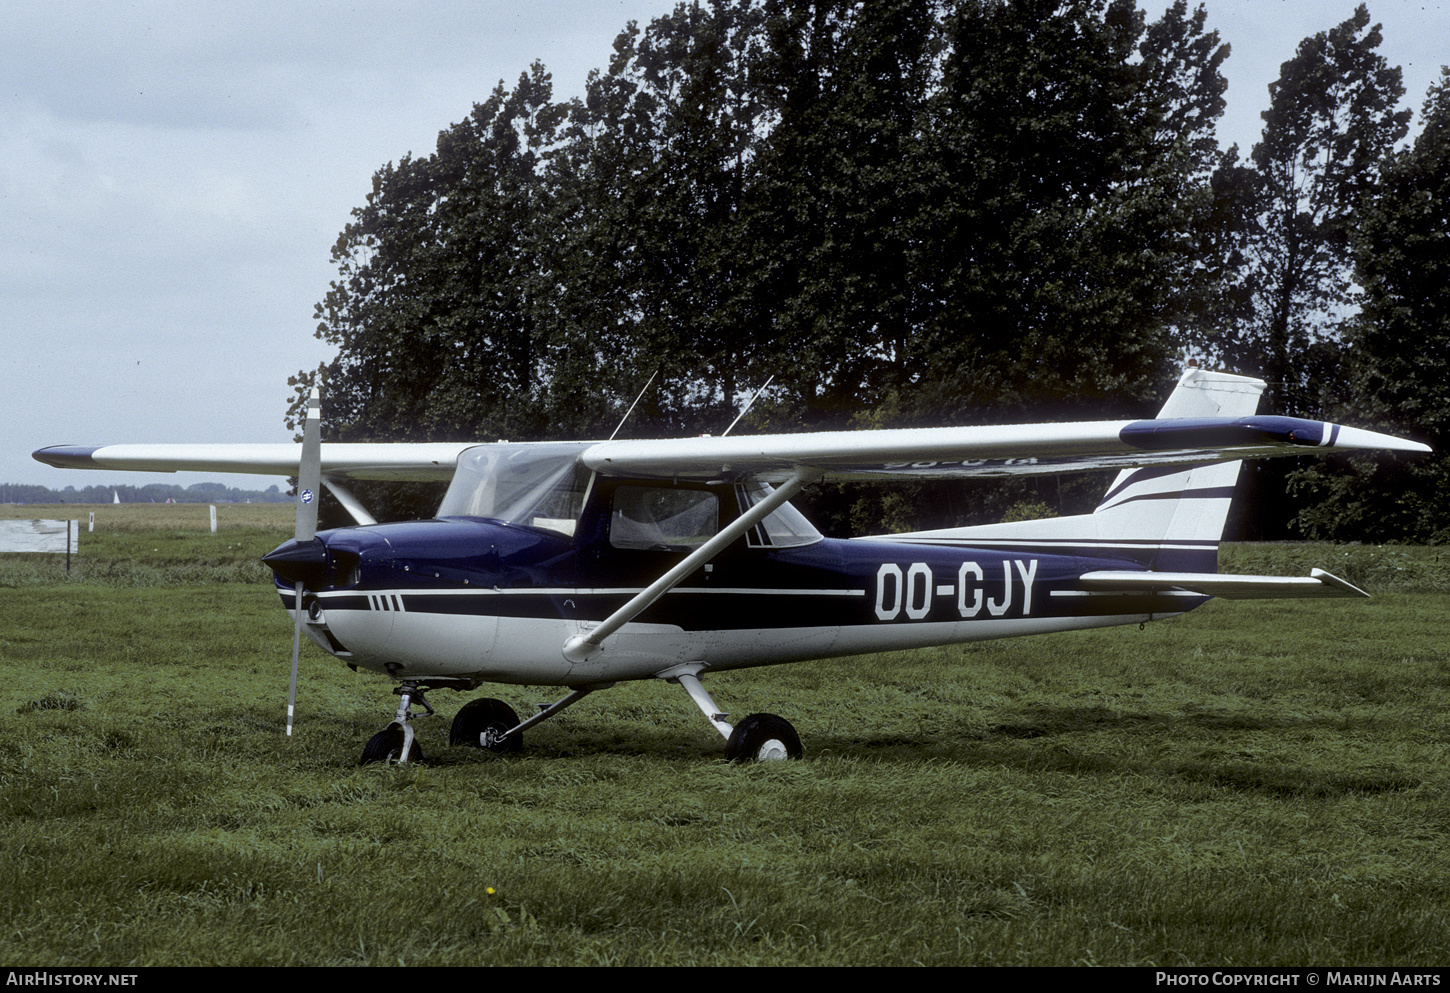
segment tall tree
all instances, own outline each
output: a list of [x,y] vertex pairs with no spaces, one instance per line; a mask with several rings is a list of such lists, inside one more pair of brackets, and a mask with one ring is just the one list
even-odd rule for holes
[[1450,68],[1442,68],[1440,80],[1432,87],[1423,106],[1423,126],[1412,147],[1388,160],[1379,184],[1358,211],[1354,243],[1358,277],[1365,290],[1363,313],[1353,342],[1364,363],[1359,384],[1381,422],[1401,429],[1423,432],[1441,446],[1450,442]]
[[407,157],[376,172],[372,191],[332,249],[340,274],[317,309],[318,337],[338,348],[338,358],[322,369],[292,378],[300,400],[320,373],[328,388],[330,433],[338,440],[377,438],[428,440],[532,434],[540,430],[539,391],[543,341],[537,297],[540,248],[548,240],[539,223],[550,213],[540,160],[553,141],[564,111],[551,102],[551,80],[537,63],[510,92],[501,85],[462,122],[441,133],[435,153],[425,158]]
[[558,106],[540,66],[441,134],[435,153],[384,167],[333,252],[340,274],[318,310],[320,334],[340,351],[326,371],[333,438],[572,437],[604,430],[650,373],[663,373],[631,429],[683,432],[721,429],[742,391],[774,373],[776,393],[759,407],[755,425],[839,426],[1062,415],[1152,402],[1172,364],[1173,338],[1211,295],[1204,226],[1226,47],[1181,0],[1150,25],[1129,0],[700,0],[619,34],[607,70],[591,75],[583,98]]
[[[659,430],[698,431],[724,426],[718,422],[734,401],[740,369],[750,360],[752,333],[737,292],[741,271],[752,263],[742,246],[737,217],[752,154],[763,136],[750,73],[759,39],[760,10],[749,0],[712,0],[708,3],[680,4],[642,29],[632,25],[618,37],[608,71],[591,77],[585,99],[575,106],[569,129],[571,174],[559,178],[575,212],[565,236],[570,279],[601,288],[612,312],[599,314],[629,366],[622,379],[642,385],[652,370],[663,373],[636,423]],[[557,296],[564,308],[577,313],[597,308],[566,287]]]
[[1198,216],[1206,209],[1204,156],[1222,106],[1220,65],[1227,52],[1203,26],[1202,10],[1190,18],[1179,3],[1151,28],[1129,0],[1021,1],[973,0],[957,4],[947,22],[949,43],[930,139],[939,174],[928,238],[936,262],[927,280],[934,303],[910,351],[919,364],[912,391],[919,410],[935,409],[959,417],[1079,411],[1109,396],[1116,405],[1135,407],[1157,395],[1170,362],[1171,330],[1182,318],[1196,274]]
[[762,99],[774,127],[753,160],[751,184],[743,206],[743,229],[757,263],[742,285],[760,334],[770,343],[771,369],[786,382],[781,398],[797,424],[843,426],[863,405],[875,406],[888,389],[902,387],[910,338],[924,307],[922,217],[934,208],[924,181],[935,170],[923,142],[941,40],[934,5],[905,0],[870,0],[861,4],[829,0],[801,4],[770,0],[765,4],[767,39],[758,70]]
[[[1441,78],[1430,90],[1423,108],[1423,128],[1410,148],[1392,157],[1383,167],[1379,184],[1362,202],[1355,216],[1353,243],[1358,280],[1364,289],[1363,308],[1348,332],[1356,406],[1342,415],[1369,419],[1384,429],[1421,438],[1442,454],[1450,443],[1450,69],[1442,69]],[[1359,459],[1303,471],[1296,480],[1302,492],[1319,497],[1319,502],[1300,513],[1301,527],[1313,537],[1364,540],[1409,539],[1442,543],[1450,541],[1450,459],[1442,455],[1411,460]]]
[[1332,364],[1341,321],[1357,299],[1352,280],[1351,220],[1357,202],[1377,181],[1379,164],[1406,133],[1410,111],[1396,109],[1403,92],[1400,68],[1390,66],[1376,50],[1382,39],[1380,25],[1371,25],[1367,7],[1361,3],[1350,18],[1330,30],[1305,38],[1272,85],[1262,140],[1252,149],[1252,174],[1241,174],[1235,184],[1242,190],[1246,182],[1253,216],[1247,230],[1244,284],[1254,303],[1251,318],[1230,331],[1223,352],[1234,367],[1262,375],[1269,383],[1275,408],[1286,413],[1311,414],[1318,410],[1326,364]]
[[[1223,108],[1220,66],[1228,50],[1203,29],[1204,14],[1178,2],[1150,27],[1130,2],[966,2],[952,3],[932,35],[913,31],[920,5],[847,4],[855,18],[797,18],[801,36],[801,133],[775,132],[814,154],[784,154],[796,168],[778,172],[790,203],[812,207],[823,235],[794,234],[811,249],[783,300],[835,338],[841,361],[819,365],[840,375],[842,403],[824,395],[817,402],[854,411],[857,424],[880,425],[1082,414],[1107,394],[1126,410],[1151,401],[1168,373],[1171,329],[1191,307],[1200,250],[1196,229],[1211,203],[1206,184],[1215,121]],[[857,40],[871,39],[894,56],[887,73],[829,76]],[[942,487],[909,500],[915,517],[897,517],[892,525],[926,524],[930,517],[960,517],[963,507]],[[839,190],[855,197],[843,207],[829,197]],[[851,84],[881,99],[874,109]],[[773,139],[771,154],[792,146]]]

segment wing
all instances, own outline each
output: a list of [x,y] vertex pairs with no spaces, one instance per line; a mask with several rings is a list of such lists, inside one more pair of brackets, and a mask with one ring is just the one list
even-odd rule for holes
[[1428,453],[1429,446],[1396,437],[1325,422],[1270,415],[1242,417],[1188,417],[1147,420],[1052,423],[1007,426],[885,430],[644,441],[610,441],[591,446],[582,456],[585,465],[603,475],[706,480],[752,476],[776,482],[804,468],[833,479],[941,478],[1051,474],[1072,471],[1302,454],[1329,449],[1368,449]]
[[[59,468],[153,471],[161,472],[194,471],[294,476],[299,472],[301,444],[149,444],[90,447],[53,446],[33,452],[34,459]],[[339,443],[322,445],[322,474],[335,479],[449,481],[454,473],[458,454],[477,443]]]

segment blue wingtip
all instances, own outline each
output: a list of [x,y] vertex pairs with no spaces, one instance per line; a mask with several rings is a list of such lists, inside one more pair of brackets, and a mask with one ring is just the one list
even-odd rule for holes
[[91,456],[103,446],[49,446],[32,452],[32,457],[38,461],[56,468],[95,469],[100,467]]
[[1214,418],[1177,418],[1135,421],[1123,428],[1119,436],[1124,442],[1148,451],[1200,448],[1209,449],[1252,446],[1266,443],[1318,447],[1323,440],[1326,423],[1278,415],[1255,415],[1229,420]]

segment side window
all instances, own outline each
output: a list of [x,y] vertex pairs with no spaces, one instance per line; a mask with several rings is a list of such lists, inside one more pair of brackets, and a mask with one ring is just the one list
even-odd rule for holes
[[700,546],[717,532],[719,517],[718,499],[714,493],[705,491],[628,485],[615,488],[610,526],[610,543],[614,548],[658,550],[689,552]]

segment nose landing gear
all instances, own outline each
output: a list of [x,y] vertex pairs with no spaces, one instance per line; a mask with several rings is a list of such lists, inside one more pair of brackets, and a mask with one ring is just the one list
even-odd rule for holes
[[435,713],[425,698],[423,686],[411,681],[404,681],[392,691],[400,697],[400,702],[393,722],[369,740],[363,751],[359,764],[364,765],[378,762],[401,763],[423,761],[423,752],[414,737],[411,708],[415,701],[424,708],[426,715],[430,716]]
[[363,765],[380,762],[401,763],[424,761],[423,753],[414,736],[412,706],[416,704],[423,707],[425,716],[433,716],[435,712],[426,699],[425,693],[436,689],[471,690],[477,687],[478,681],[466,679],[434,678],[425,682],[403,679],[393,691],[401,699],[393,721],[382,731],[372,737],[365,747],[359,763]]

